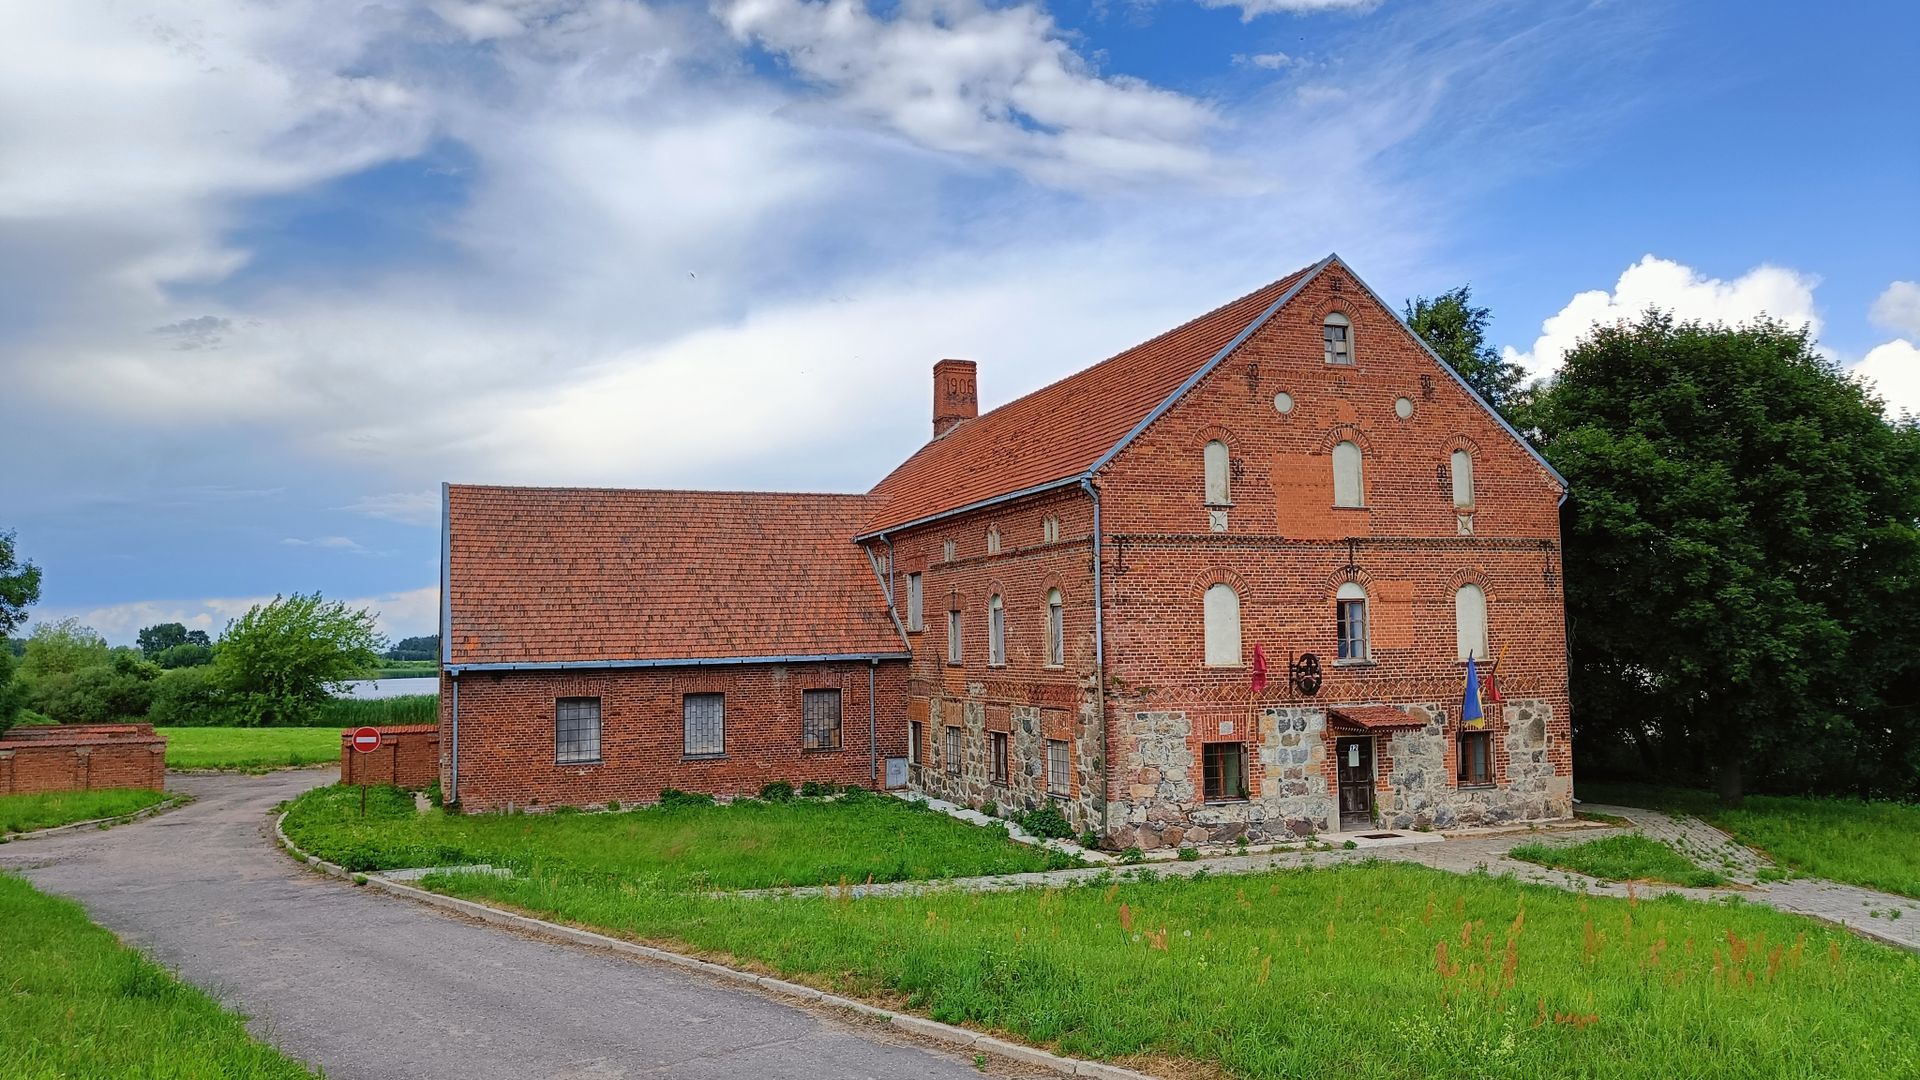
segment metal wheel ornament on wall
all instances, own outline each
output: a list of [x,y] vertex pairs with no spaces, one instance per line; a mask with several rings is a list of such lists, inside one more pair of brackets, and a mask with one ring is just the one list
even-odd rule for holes
[[1320,661],[1315,654],[1307,653],[1296,658],[1290,657],[1288,669],[1290,686],[1302,696],[1311,697],[1317,694],[1322,685],[1323,679]]

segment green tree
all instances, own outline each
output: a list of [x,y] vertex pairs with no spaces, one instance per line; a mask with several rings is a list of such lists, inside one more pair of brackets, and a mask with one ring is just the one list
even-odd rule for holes
[[53,675],[70,674],[89,667],[106,666],[112,662],[113,652],[104,638],[72,617],[57,622],[36,624],[28,639],[20,670],[24,677],[34,680]]
[[160,654],[171,648],[188,643],[188,629],[180,622],[168,622],[142,628],[138,633],[137,638],[138,647],[148,660],[157,660]]
[[163,671],[154,683],[147,720],[157,726],[216,726],[234,723],[237,719],[231,706],[231,696],[222,684],[216,671],[210,666],[192,666]]
[[439,634],[403,638],[386,652],[386,658],[392,660],[435,660],[439,658]]
[[13,677],[17,663],[11,650],[0,649],[0,735],[17,723],[28,699],[28,688],[24,682]]
[[376,629],[376,614],[364,609],[350,609],[343,602],[323,600],[318,592],[280,597],[265,605],[257,605],[228,625],[216,648],[215,668],[224,686],[232,693],[246,723],[263,725],[306,724],[331,694],[377,661],[385,642]]
[[1471,304],[1470,285],[1464,285],[1431,298],[1419,297],[1407,302],[1403,316],[1408,325],[1455,371],[1501,413],[1511,417],[1513,411],[1524,403],[1523,385],[1526,373],[1519,365],[1503,360],[1499,353],[1486,344],[1486,329],[1491,320],[1489,309]]
[[30,562],[20,561],[15,550],[15,533],[0,531],[0,636],[6,635],[24,623],[27,609],[39,600],[42,571]]
[[212,664],[214,656],[214,650],[210,645],[194,643],[189,641],[171,647],[159,653],[154,659],[162,669],[173,669],[195,667]]
[[131,722],[143,719],[149,711],[153,696],[153,686],[160,669],[139,658],[137,651],[129,649],[114,653],[107,663],[36,677],[30,685],[31,706],[62,724]]
[[1920,566],[1920,460],[1912,430],[1885,420],[1879,402],[1812,349],[1806,333],[1765,319],[1731,329],[1649,312],[1635,324],[1599,328],[1567,356],[1563,369],[1532,409],[1542,448],[1570,482],[1564,557],[1578,738],[1590,744],[1628,740],[1650,760],[1713,772],[1724,800],[1738,803],[1751,777],[1792,777],[1850,755],[1885,704],[1884,694],[1914,650],[1912,620],[1882,605],[1913,597]]

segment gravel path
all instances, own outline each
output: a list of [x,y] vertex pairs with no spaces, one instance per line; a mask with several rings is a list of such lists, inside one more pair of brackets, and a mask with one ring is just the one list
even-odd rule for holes
[[308,872],[280,852],[266,834],[273,805],[334,777],[329,770],[305,770],[266,775],[169,777],[169,783],[199,796],[194,804],[139,823],[0,845],[0,868],[22,873],[40,889],[80,900],[94,919],[251,1018],[250,1028],[289,1054],[323,1068],[332,1080],[459,1078],[463,1080],[674,1078],[959,1078],[980,1076],[971,1063],[903,1040],[886,1030],[818,1013],[662,966],[521,937]]

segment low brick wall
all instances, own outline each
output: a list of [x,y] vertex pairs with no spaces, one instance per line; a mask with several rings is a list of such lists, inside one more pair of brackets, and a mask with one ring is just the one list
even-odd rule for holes
[[342,783],[421,789],[429,787],[437,780],[439,768],[439,729],[437,724],[379,727],[382,745],[375,751],[364,753],[353,750],[351,743],[353,729],[342,730],[340,774]]
[[111,725],[60,725],[17,727],[0,736],[0,794],[26,794],[111,788],[143,788],[164,791],[166,741],[145,724],[115,724]]

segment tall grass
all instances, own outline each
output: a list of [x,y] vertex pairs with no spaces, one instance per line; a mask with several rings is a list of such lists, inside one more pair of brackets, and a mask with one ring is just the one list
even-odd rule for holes
[[39,893],[19,878],[0,873],[0,986],[6,998],[0,1009],[0,1076],[26,1078],[90,1077],[137,1077],[143,1080],[276,1080],[312,1077],[307,1068],[248,1036],[241,1018],[120,943],[106,931],[90,923],[79,905]]
[[1833,798],[1748,796],[1739,808],[1726,808],[1709,792],[1625,784],[1581,784],[1581,799],[1661,809],[1699,816],[1763,852],[1783,866],[1818,877],[1920,898],[1920,805]]
[[316,723],[339,728],[366,726],[394,726],[437,723],[439,718],[438,695],[426,694],[374,699],[333,698],[323,707]]
[[144,789],[103,789],[88,791],[76,791],[0,796],[0,835],[55,827],[76,822],[115,817],[136,812],[156,804],[167,798],[166,792]]
[[910,803],[870,793],[834,801],[801,800],[775,803],[747,799],[724,805],[664,805],[619,813],[477,814],[417,813],[412,794],[389,788],[371,790],[365,818],[361,818],[359,789],[339,786],[308,791],[295,801],[284,827],[298,845],[356,871],[485,862],[524,870],[553,865],[616,879],[684,889],[730,889],[849,882],[915,880],[1033,871],[1073,864],[1066,856],[1012,842],[1003,831],[975,828]]

